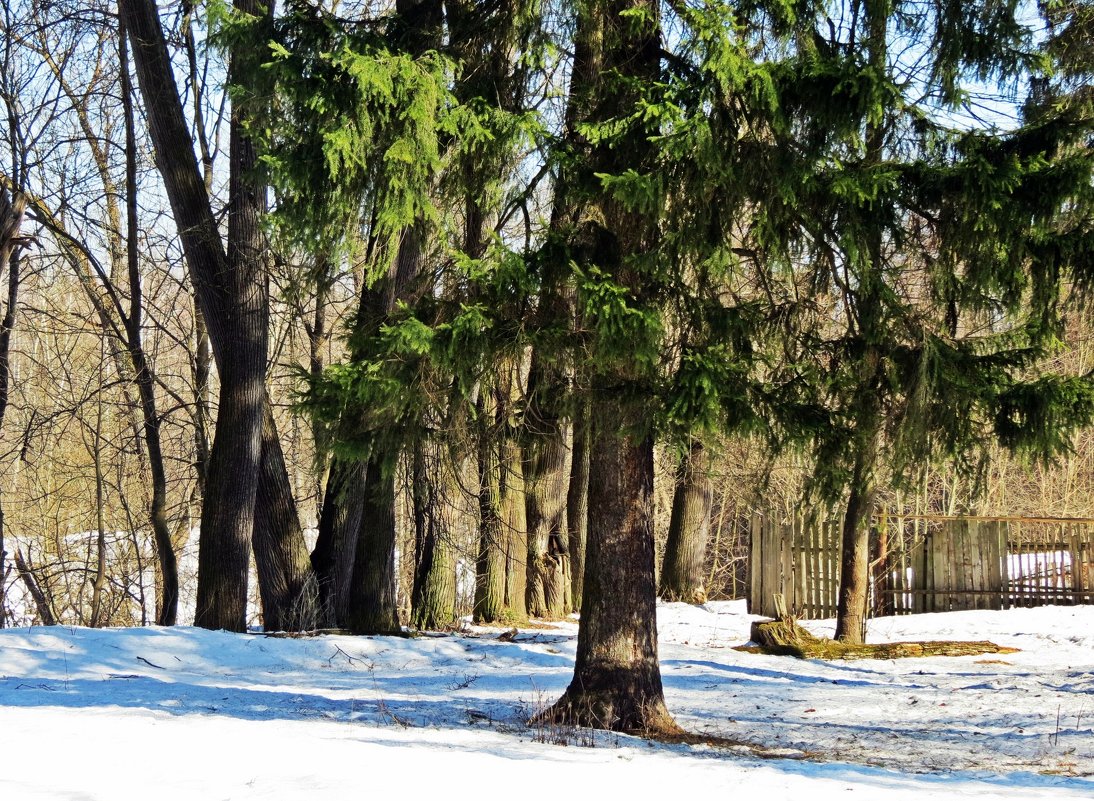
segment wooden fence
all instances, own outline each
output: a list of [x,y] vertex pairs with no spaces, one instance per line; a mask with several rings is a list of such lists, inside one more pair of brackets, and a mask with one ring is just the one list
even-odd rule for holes
[[[988,517],[949,517],[922,515],[875,519],[871,539],[871,615],[1061,604],[1094,603],[1094,519],[1067,520],[1048,518]],[[756,513],[751,520],[749,609],[756,614],[774,615],[773,597],[777,592],[785,597],[788,609],[805,620],[835,616],[839,582],[841,520],[810,523],[801,518],[784,521]]]

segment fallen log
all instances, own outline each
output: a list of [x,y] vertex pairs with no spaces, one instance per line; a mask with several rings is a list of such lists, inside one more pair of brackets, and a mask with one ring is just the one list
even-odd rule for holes
[[1016,653],[1019,649],[1000,646],[989,641],[929,641],[868,644],[849,644],[813,635],[790,618],[780,620],[756,621],[751,625],[750,639],[753,644],[737,647],[736,650],[773,655],[784,655],[804,659],[840,660],[863,659],[889,659],[934,656],[960,656]]

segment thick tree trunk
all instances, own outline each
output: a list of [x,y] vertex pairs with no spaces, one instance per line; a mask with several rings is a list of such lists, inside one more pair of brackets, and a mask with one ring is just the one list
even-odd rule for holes
[[481,419],[493,424],[488,429],[480,432],[479,451],[479,550],[476,573],[476,589],[474,615],[476,622],[517,622],[526,619],[526,567],[527,539],[525,515],[525,496],[521,447],[508,433],[507,414],[510,392],[506,389],[496,397],[489,392],[479,406]]
[[683,601],[689,603],[704,603],[706,599],[704,583],[704,570],[712,500],[712,491],[709,470],[709,460],[704,446],[695,440],[689,450],[681,459],[678,469],[665,553],[660,579],[660,596],[666,601]]
[[[257,517],[255,508],[262,460],[264,412],[267,405],[264,386],[268,338],[268,289],[265,266],[265,244],[261,223],[266,210],[266,186],[252,178],[257,161],[254,145],[245,133],[246,114],[236,103],[231,110],[229,141],[229,181],[227,271],[217,288],[219,314],[225,322],[226,348],[219,349],[218,365],[221,381],[216,431],[210,457],[208,480],[202,511],[195,626],[242,631],[246,625],[247,588],[251,547]],[[229,82],[238,84],[245,79],[245,54],[237,50],[230,57]],[[256,0],[236,0],[234,8],[247,14],[263,13]]]
[[652,509],[653,467],[652,439],[638,441],[617,432],[623,409],[607,400],[595,405],[596,414],[589,491],[589,524],[583,604],[574,677],[562,698],[547,714],[551,719],[613,730],[643,733],[670,733],[678,730],[665,706],[657,653],[656,606]]
[[319,529],[315,548],[310,556],[318,584],[319,607],[327,626],[345,625],[358,542],[365,502],[366,465],[358,461],[335,458],[331,461],[319,519]]
[[271,405],[268,398],[263,405],[263,422],[260,473],[256,498],[253,545],[263,611],[263,625],[266,630],[283,631],[311,630],[321,625],[317,582],[313,572],[290,483]]
[[[499,443],[490,430],[480,431],[478,453],[479,487],[478,499],[479,509],[478,554],[476,564],[476,587],[473,614],[473,619],[479,623],[509,622],[505,601],[506,567],[506,524],[503,518],[501,503],[502,468]],[[493,419],[494,411],[480,401],[479,410],[480,419]]]
[[545,368],[534,354],[530,383],[532,399],[527,417],[532,431],[524,440],[526,512],[528,530],[527,609],[530,616],[551,619],[561,618],[571,611],[569,549],[566,513],[569,472],[567,434],[563,419],[551,409],[554,400],[565,392],[565,377],[559,370]]
[[[634,432],[648,431],[648,412],[622,389],[640,378],[632,358],[596,360],[590,374],[591,449],[588,530],[581,620],[574,677],[561,699],[543,715],[548,719],[642,734],[676,734],[680,731],[665,707],[657,653],[656,600],[653,530],[653,439]],[[639,98],[621,88],[613,76],[634,79],[635,85],[657,79],[661,54],[657,4],[651,0],[601,0],[580,7],[567,120],[568,136],[573,137],[580,123],[630,117]],[[575,188],[599,185],[592,177],[599,172],[618,173],[634,164],[646,145],[646,132],[638,127],[625,142],[594,146],[580,176],[561,176],[557,190],[564,203],[572,203],[572,219],[563,222],[575,226],[574,240],[579,256],[593,262],[627,290],[628,301],[640,305],[651,302],[641,277],[628,261],[653,246],[654,228],[651,220],[597,190],[585,200],[576,195]]]
[[455,575],[456,571],[453,535],[453,512],[452,501],[456,486],[451,457],[437,441],[426,439],[415,443],[412,468],[413,498],[415,525],[415,567],[412,593],[411,626],[421,630],[449,630],[457,626]]
[[345,620],[346,627],[355,634],[388,634],[400,632],[396,592],[395,549],[396,536],[394,471],[383,472],[379,461],[370,461],[364,469],[363,504]]
[[528,616],[526,603],[527,581],[527,545],[526,492],[523,471],[523,453],[520,445],[514,437],[503,439],[501,446],[501,500],[502,519],[506,528],[505,547],[505,606],[516,619],[525,620]]
[[[323,517],[313,559],[323,566],[328,591],[337,592],[339,577],[350,576],[343,610],[335,596],[334,611],[351,631],[361,634],[385,633],[399,630],[396,573],[394,567],[396,541],[394,468],[398,453],[375,453],[365,467],[346,464],[339,468],[340,489],[324,501]],[[424,247],[424,235],[419,226],[411,226],[405,233],[397,255],[386,276],[373,287],[362,291],[354,335],[356,339],[376,333],[395,307],[397,301],[411,299],[420,270]],[[354,561],[351,569],[338,560],[351,557]],[[347,528],[355,519],[360,522],[355,532]],[[335,469],[332,465],[331,476],[335,478]],[[359,513],[356,507],[364,503]]]

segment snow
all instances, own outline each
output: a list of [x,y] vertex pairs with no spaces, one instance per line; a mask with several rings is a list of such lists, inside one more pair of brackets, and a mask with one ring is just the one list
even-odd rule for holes
[[[559,695],[572,677],[576,622],[522,629],[511,642],[498,639],[503,630],[473,627],[461,634],[407,638],[330,636],[296,638],[159,628],[98,630],[64,627],[0,630],[0,798],[14,801],[172,799],[347,799],[391,791],[415,798],[573,798],[736,797],[743,791],[765,800],[858,798],[1087,799],[1094,797],[1094,606],[943,613],[872,620],[870,640],[986,639],[1022,650],[1008,655],[824,663],[733,651],[747,640],[751,618],[738,601],[696,607],[679,604],[658,606],[662,667],[668,705],[684,728],[754,744],[760,748],[652,744],[634,737],[579,731],[545,731],[524,721]],[[832,621],[807,622],[816,633],[831,633]]]

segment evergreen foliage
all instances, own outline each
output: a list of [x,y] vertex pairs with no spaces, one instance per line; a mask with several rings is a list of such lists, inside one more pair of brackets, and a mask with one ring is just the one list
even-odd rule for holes
[[[1040,47],[1016,0],[923,3],[879,0],[670,4],[659,70],[644,77],[603,69],[588,97],[572,94],[567,111],[528,102],[527,87],[550,84],[550,52],[570,49],[536,4],[515,4],[514,34],[476,39],[483,26],[502,24],[497,9],[454,4],[444,51],[411,56],[393,46],[390,22],[340,20],[305,3],[292,3],[268,29],[249,25],[268,40],[262,91],[278,98],[260,132],[265,165],[279,194],[279,221],[297,247],[338,250],[363,232],[375,277],[392,257],[399,232],[424,218],[439,235],[429,258],[430,288],[352,343],[353,360],[333,367],[309,392],[310,409],[333,430],[344,454],[396,453],[425,421],[435,428],[459,426],[477,416],[477,398],[530,350],[570,382],[570,394],[610,394],[635,437],[656,436],[685,448],[697,434],[763,432],[773,447],[808,447],[816,464],[813,492],[827,504],[850,503],[859,522],[869,513],[876,487],[940,458],[972,471],[990,440],[1046,460],[1068,448],[1069,432],[1093,418],[1091,378],[1044,375],[1038,365],[1057,346],[1064,290],[1091,287],[1091,113],[1083,98],[1089,15],[1084,3],[1045,3],[1050,34]],[[1001,99],[1032,87],[1023,118],[1007,129],[961,121],[984,86]],[[519,51],[508,88],[480,79],[500,40]],[[537,226],[526,206],[546,172],[557,182],[553,219]],[[492,209],[496,225],[465,237],[472,214]],[[633,33],[647,23],[637,5],[614,22]],[[584,399],[560,396],[551,407],[565,417]],[[518,208],[526,213],[523,243],[508,226]],[[643,241],[621,253],[615,228]],[[572,129],[552,139],[553,121],[567,115]]]
[[[288,246],[332,256],[369,241],[368,255],[383,254],[372,263],[371,278],[379,276],[396,253],[396,240],[407,226],[437,213],[429,195],[443,161],[441,138],[456,125],[450,91],[454,67],[451,60],[432,50],[416,57],[399,48],[397,18],[356,21],[338,17],[315,4],[290,0],[274,20],[221,13],[217,30],[220,42],[250,41],[254,50],[266,57],[255,57],[253,92],[257,113],[250,132],[262,154],[261,162],[278,197],[271,221]],[[232,101],[246,104],[251,99],[236,89]]]

